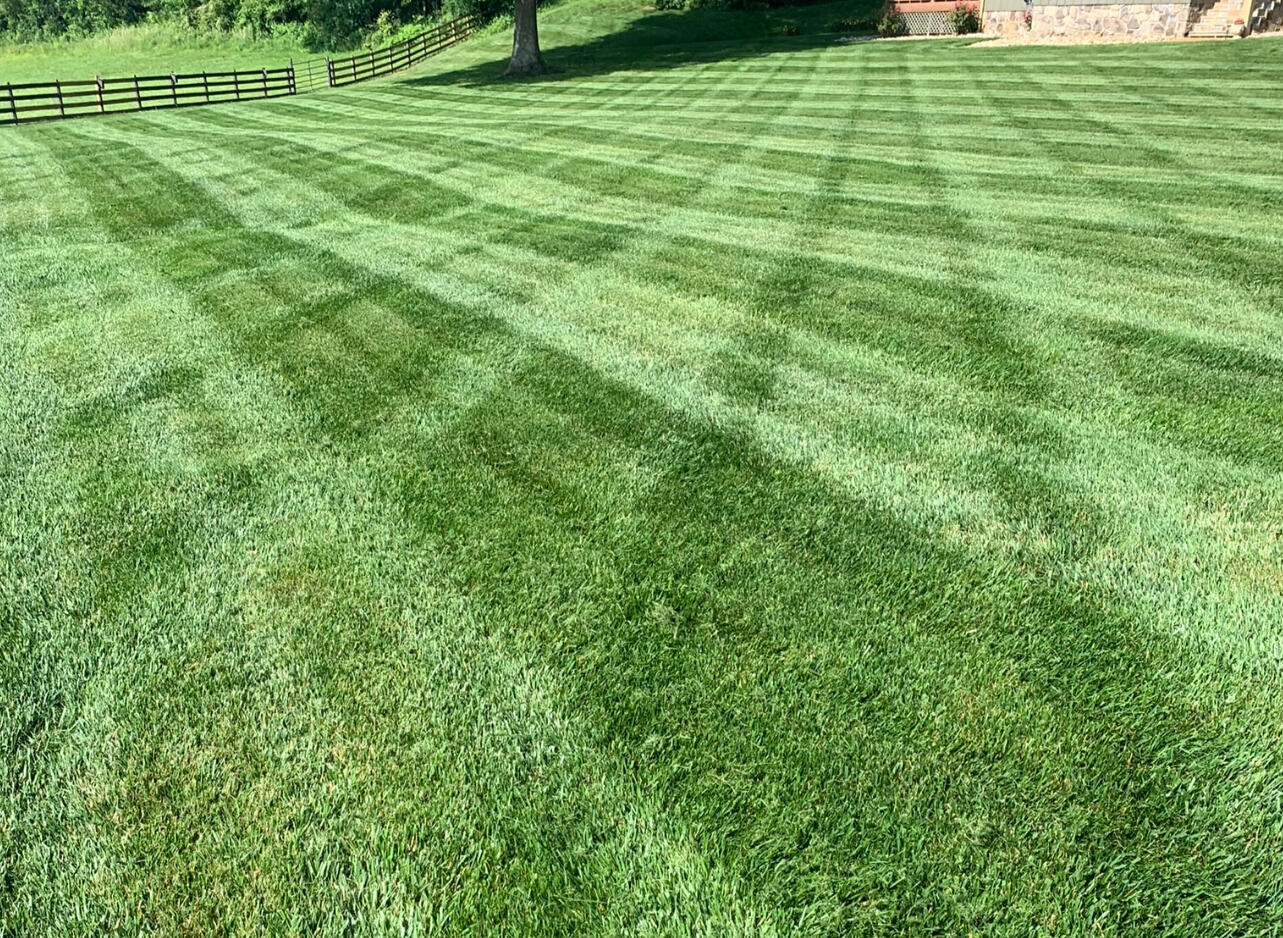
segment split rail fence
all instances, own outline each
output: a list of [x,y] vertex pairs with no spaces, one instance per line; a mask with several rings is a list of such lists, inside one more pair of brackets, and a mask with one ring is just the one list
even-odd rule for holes
[[[294,62],[283,68],[194,73],[11,84],[0,86],[0,123],[12,124],[146,110],[194,106],[294,95],[321,85],[313,77],[312,63],[306,63],[305,87],[299,88]],[[405,69],[466,39],[481,25],[479,18],[469,15],[440,24],[408,40],[366,53],[325,61],[326,87],[341,87]]]
[[330,87],[344,86],[395,72],[407,68],[464,40],[482,24],[478,17],[469,14],[441,24],[405,41],[380,49],[340,59],[327,60],[328,83]]

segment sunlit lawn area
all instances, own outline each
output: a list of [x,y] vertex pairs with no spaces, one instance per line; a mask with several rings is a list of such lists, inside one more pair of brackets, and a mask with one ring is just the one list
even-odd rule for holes
[[497,83],[511,38],[496,30],[395,79],[280,100],[0,129],[0,935],[1269,935],[1283,925],[1283,41],[986,50],[961,41],[839,43],[842,4],[777,14],[660,14],[608,0],[580,0],[541,15],[549,79]]

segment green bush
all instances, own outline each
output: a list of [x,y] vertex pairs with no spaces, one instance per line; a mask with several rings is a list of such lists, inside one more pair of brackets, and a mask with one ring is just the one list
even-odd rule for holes
[[686,4],[686,0],[654,0],[654,5],[657,10],[681,10],[685,8]]
[[888,4],[880,13],[876,25],[876,30],[879,36],[886,37],[892,37],[904,35],[907,30],[903,15]]
[[877,22],[875,18],[870,16],[843,18],[831,22],[828,26],[828,31],[844,33],[867,33],[876,31]]
[[980,32],[980,20],[977,5],[967,0],[960,0],[947,15],[947,20],[955,33],[960,35]]
[[[299,38],[308,48],[339,48],[372,42],[379,45],[397,35],[402,24],[437,13],[441,0],[0,0],[0,36],[18,40],[73,38],[146,21],[175,22],[207,35],[245,30],[252,38],[279,33]],[[450,0],[455,15],[477,12],[488,18],[511,9],[511,0]]]
[[48,39],[66,35],[73,37],[107,29],[117,25],[141,22],[148,11],[140,0],[0,0],[0,34],[23,39]]

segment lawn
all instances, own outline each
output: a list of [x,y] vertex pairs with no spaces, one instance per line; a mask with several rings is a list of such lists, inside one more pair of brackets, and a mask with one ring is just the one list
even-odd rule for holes
[[0,936],[164,935],[1259,936],[1283,932],[1283,97],[1283,41],[980,49],[961,41],[841,43],[823,26],[841,7],[809,8],[796,36],[778,15],[652,13],[611,0],[572,0],[542,15],[548,80],[496,83],[510,38],[498,32],[469,42],[394,80],[272,101],[0,129]]
[[300,43],[282,38],[251,39],[248,35],[198,35],[166,23],[160,22],[120,28],[77,41],[0,43],[0,88],[9,83],[87,80],[98,75],[105,78],[240,69],[282,68],[292,60],[301,67],[309,60],[316,60],[323,75],[325,52],[308,52]]

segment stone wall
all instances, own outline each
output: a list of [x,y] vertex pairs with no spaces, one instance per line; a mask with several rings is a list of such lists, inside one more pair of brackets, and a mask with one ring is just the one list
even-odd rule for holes
[[1253,5],[1254,16],[1259,8],[1266,8],[1270,11],[1259,21],[1254,23],[1255,27],[1254,32],[1270,32],[1283,31],[1283,2],[1275,3],[1271,9],[1268,0],[1256,0]]
[[1022,11],[995,11],[985,10],[982,20],[982,32],[986,34],[1004,36],[1028,36],[1031,32],[1025,25],[1025,18],[1026,14]]
[[1032,14],[1030,27],[1025,26],[1025,10],[985,10],[982,29],[986,33],[1035,39],[1086,36],[1152,38],[1177,37],[1184,35],[1188,19],[1189,3],[1111,4],[1089,4],[1077,5],[1036,3],[1028,10]]

